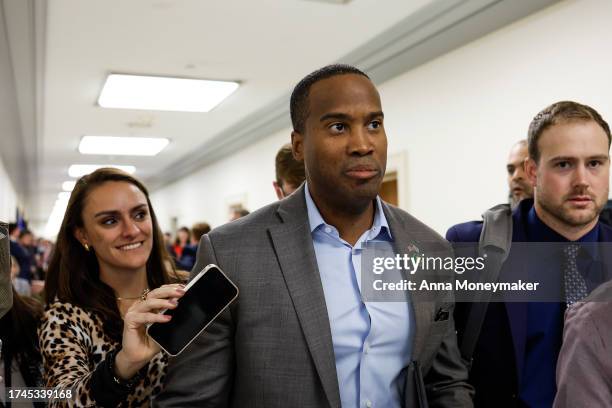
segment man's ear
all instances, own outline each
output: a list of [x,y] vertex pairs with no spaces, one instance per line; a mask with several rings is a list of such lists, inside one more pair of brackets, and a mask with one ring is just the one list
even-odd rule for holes
[[299,162],[303,162],[304,158],[303,153],[303,135],[297,131],[293,130],[291,134],[291,140],[293,157]]
[[275,181],[273,181],[273,186],[278,199],[280,200],[284,198],[284,193],[280,185]]
[[524,164],[525,169],[525,173],[530,184],[534,187],[536,186],[537,182],[537,163],[531,158],[526,158]]

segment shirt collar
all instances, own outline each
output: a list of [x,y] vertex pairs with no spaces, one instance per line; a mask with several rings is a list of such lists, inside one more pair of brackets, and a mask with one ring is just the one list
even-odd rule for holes
[[[390,229],[382,207],[382,201],[379,196],[376,196],[375,201],[376,202],[375,209],[374,220],[367,239],[370,240],[377,238],[380,234],[385,234],[389,240],[392,240],[391,230]],[[327,226],[327,224],[321,215],[309,192],[308,183],[306,182],[304,187],[305,193],[305,197],[311,233],[322,226]]]

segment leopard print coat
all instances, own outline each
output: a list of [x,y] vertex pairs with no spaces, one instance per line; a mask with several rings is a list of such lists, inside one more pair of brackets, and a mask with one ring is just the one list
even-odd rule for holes
[[[73,397],[69,400],[57,400],[49,402],[51,407],[96,407],[97,405],[91,393],[90,383],[92,374],[99,363],[104,360],[107,354],[120,345],[104,334],[102,322],[96,315],[69,303],[56,302],[48,306],[39,330],[40,347],[43,358],[45,386],[63,389],[72,388]],[[138,407],[149,406],[151,397],[160,393],[166,372],[168,358],[164,353],[159,353],[149,363],[146,374],[134,388],[126,400],[118,407]]]

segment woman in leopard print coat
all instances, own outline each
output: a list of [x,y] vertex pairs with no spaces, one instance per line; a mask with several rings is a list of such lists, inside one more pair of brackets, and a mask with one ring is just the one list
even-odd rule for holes
[[71,195],[63,222],[57,238],[57,246],[49,267],[46,284],[47,308],[39,333],[40,347],[43,357],[45,386],[71,391],[71,398],[52,400],[50,406],[91,407],[137,407],[149,405],[152,397],[161,391],[167,362],[167,358],[145,332],[146,324],[168,322],[168,317],[157,313],[160,309],[174,308],[184,291],[165,248],[162,236],[145,187],[132,176],[116,169],[103,168],[79,179]]

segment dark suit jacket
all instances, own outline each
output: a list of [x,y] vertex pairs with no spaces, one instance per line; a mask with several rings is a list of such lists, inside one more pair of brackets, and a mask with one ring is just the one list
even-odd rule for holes
[[[479,407],[519,407],[517,399],[523,366],[525,358],[527,327],[527,303],[497,303],[493,302],[489,304],[473,357],[473,363],[470,373],[470,382],[475,388],[474,406]],[[482,221],[474,221],[453,226],[448,231],[446,237],[450,242],[469,242],[478,243],[482,227]],[[528,213],[533,204],[533,200],[523,200],[513,213],[513,242],[527,242],[526,222]],[[455,317],[459,340],[462,341],[463,331],[470,311],[471,303],[458,303],[455,312]],[[612,242],[612,228],[599,222],[600,229],[599,242]],[[501,276],[509,269],[504,267],[500,273]],[[612,265],[612,260],[606,259],[606,265]],[[508,259],[513,259],[511,251]]]
[[197,249],[197,245],[186,244],[183,248],[180,259],[177,259],[176,264],[177,268],[187,271],[191,271],[195,265],[196,261]]
[[[170,362],[164,390],[154,403],[157,407],[279,407],[338,408],[341,404],[328,314],[309,227],[303,186],[296,193],[238,220],[218,228],[201,238],[195,272],[210,263],[218,264],[240,288],[239,299],[182,354]],[[467,371],[459,357],[452,313],[453,305],[452,301],[420,302],[413,298],[415,325],[413,359],[419,360],[424,375],[430,407],[471,407],[471,387],[466,383]],[[435,241],[450,250],[450,246],[434,232],[406,213],[385,204],[384,210],[397,246],[405,249],[410,243]],[[445,319],[435,319],[440,309],[450,310]]]
[[32,267],[31,257],[28,251],[21,245],[18,242],[10,240],[10,252],[15,258],[19,264],[20,270],[18,277],[30,281],[32,280],[32,276],[31,265]]

